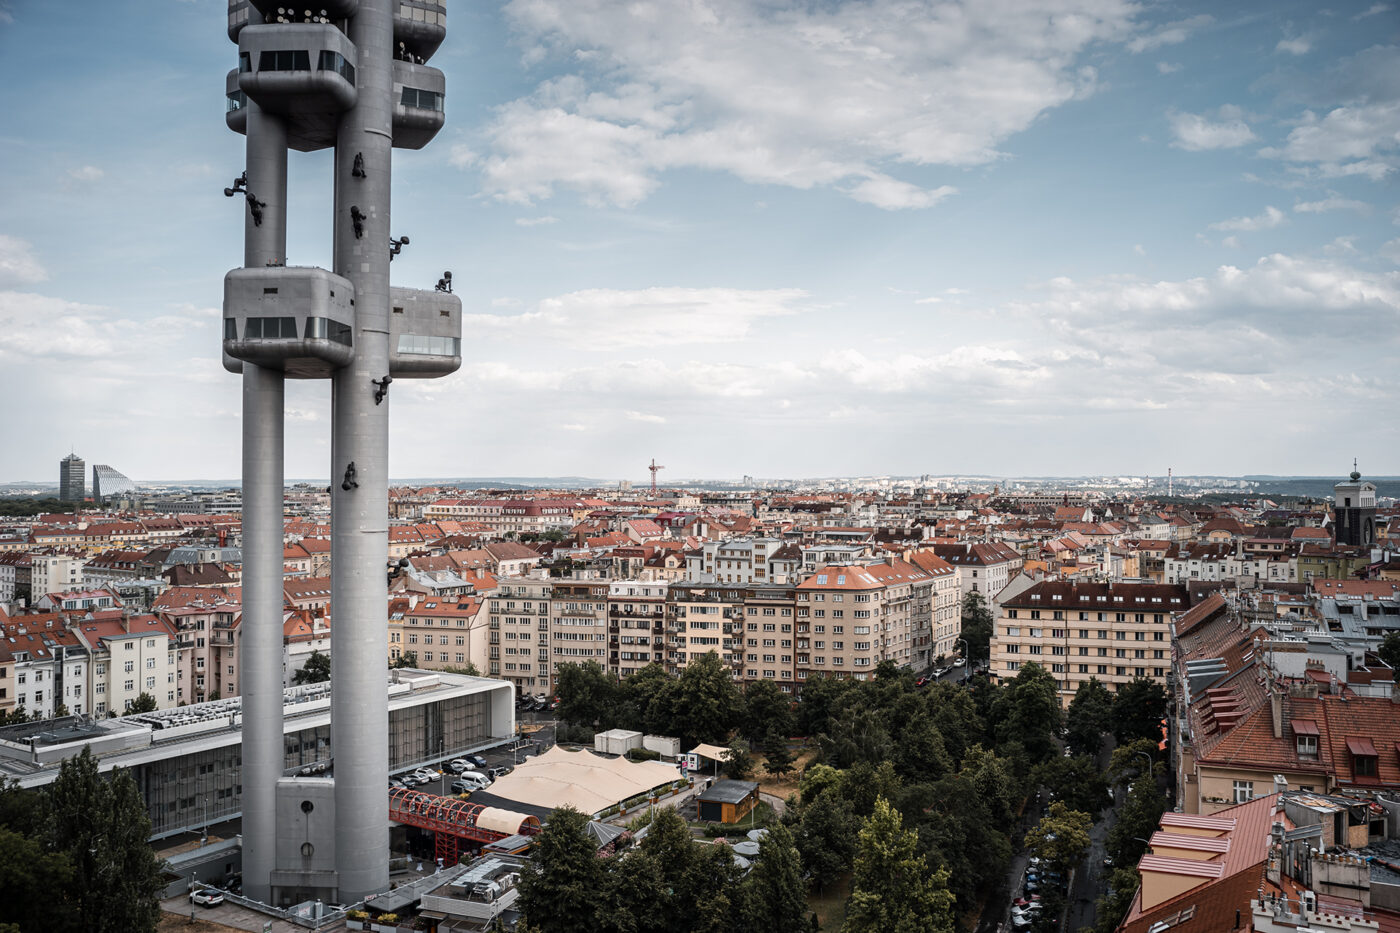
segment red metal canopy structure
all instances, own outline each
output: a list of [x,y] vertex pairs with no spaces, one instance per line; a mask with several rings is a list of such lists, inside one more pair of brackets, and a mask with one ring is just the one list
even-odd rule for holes
[[394,788],[389,791],[389,818],[393,821],[433,831],[435,838],[435,854],[446,865],[457,864],[464,846],[461,841],[466,840],[466,848],[472,848],[513,835],[536,835],[542,830],[538,817],[497,808],[478,806],[458,798],[433,795],[406,788]]

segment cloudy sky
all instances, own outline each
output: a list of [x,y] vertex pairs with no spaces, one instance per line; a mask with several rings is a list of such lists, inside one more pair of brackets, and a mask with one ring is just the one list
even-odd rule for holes
[[[463,369],[445,380],[394,386],[392,471],[397,476],[575,475],[642,479],[653,455],[672,478],[900,473],[1343,473],[1356,455],[1367,473],[1400,473],[1400,18],[1392,2],[1179,3],[1103,0],[450,0],[448,41],[432,62],[448,74],[447,127],[425,151],[395,153],[394,230],[413,241],[393,265],[397,284],[428,286],[450,268],[466,310]],[[221,277],[241,260],[242,205],[219,190],[243,169],[243,140],[223,125],[224,73],[237,63],[219,1],[107,0],[97,5],[0,0],[0,389],[7,400],[0,480],[53,479],[68,449],[142,479],[238,476],[240,381],[218,365]],[[292,154],[291,263],[330,265],[329,154]],[[288,387],[288,476],[328,474],[328,384],[301,382]]]

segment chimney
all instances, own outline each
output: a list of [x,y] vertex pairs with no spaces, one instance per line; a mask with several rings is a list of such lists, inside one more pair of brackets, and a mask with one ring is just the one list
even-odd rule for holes
[[1270,682],[1269,693],[1273,733],[1274,739],[1281,739],[1283,735],[1283,696],[1281,691]]
[[[1288,786],[1286,778],[1281,774],[1277,774],[1273,776],[1274,793],[1281,794],[1286,792]],[[1282,799],[1280,798],[1277,805],[1282,806]]]

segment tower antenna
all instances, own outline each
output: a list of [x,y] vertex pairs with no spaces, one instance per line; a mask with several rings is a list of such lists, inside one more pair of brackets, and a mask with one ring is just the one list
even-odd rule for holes
[[657,473],[666,467],[656,464],[654,456],[648,468],[651,474],[651,493],[653,497],[657,494]]

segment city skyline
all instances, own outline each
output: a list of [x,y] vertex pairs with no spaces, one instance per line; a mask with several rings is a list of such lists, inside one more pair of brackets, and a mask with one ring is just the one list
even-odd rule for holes
[[[466,315],[462,372],[437,384],[394,386],[391,475],[641,477],[652,455],[675,477],[981,473],[1093,474],[1336,475],[1357,455],[1363,473],[1393,473],[1400,437],[1394,422],[1400,245],[1395,178],[1400,107],[1396,11],[1386,3],[1238,5],[1061,2],[993,12],[985,4],[630,5],[542,2],[452,6],[453,36],[435,60],[457,89],[437,147],[396,157],[395,234],[413,237],[394,264],[395,284],[425,288],[450,268]],[[14,400],[9,421],[17,435],[54,438],[0,452],[0,481],[48,479],[69,448],[137,477],[234,476],[238,459],[238,382],[223,377],[215,347],[222,272],[238,247],[236,205],[219,193],[242,168],[242,145],[211,101],[211,61],[236,64],[220,28],[224,3],[101,4],[75,25],[61,8],[26,1],[0,5],[0,99],[11,118],[0,143],[8,170],[0,181],[0,387]],[[290,262],[327,265],[325,156],[293,157]],[[329,407],[311,386],[290,387],[287,476],[322,476],[328,463]],[[62,34],[72,67],[46,67]]]

